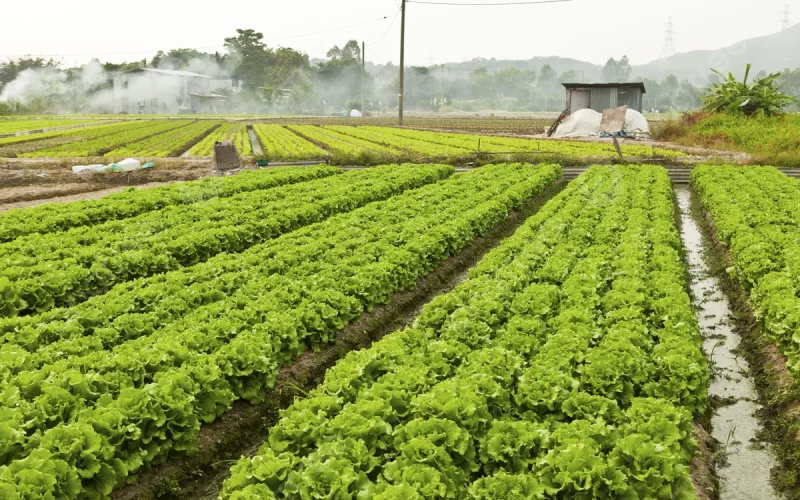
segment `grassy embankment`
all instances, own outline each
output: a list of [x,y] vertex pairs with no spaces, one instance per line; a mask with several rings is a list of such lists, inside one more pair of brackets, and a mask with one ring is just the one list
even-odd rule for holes
[[800,113],[773,117],[746,117],[721,114],[711,115],[703,113],[694,113],[680,118],[666,121],[658,126],[655,131],[658,139],[673,142],[681,145],[733,151],[747,152],[752,156],[748,163],[784,167],[800,167]]

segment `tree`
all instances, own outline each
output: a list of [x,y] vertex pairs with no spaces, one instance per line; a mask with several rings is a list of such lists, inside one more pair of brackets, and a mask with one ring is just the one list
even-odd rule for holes
[[405,98],[410,105],[427,106],[432,105],[433,100],[438,97],[440,90],[439,85],[429,68],[412,66],[407,74],[407,78],[405,88]]
[[341,48],[335,46],[328,51],[326,61],[319,63],[317,69],[317,75],[321,89],[321,98],[330,105],[341,107],[352,105],[352,101],[360,97],[362,77],[364,79],[365,95],[372,93],[373,83],[372,76],[367,73],[362,74],[361,53],[358,41],[350,40]]
[[686,79],[680,82],[680,83],[677,95],[676,103],[678,107],[685,110],[689,110],[698,108],[702,101],[702,93],[700,89],[694,86]]
[[623,83],[629,81],[632,73],[632,68],[627,56],[623,56],[619,61],[615,60],[613,57],[609,59],[603,68],[602,73],[602,78],[604,82]]
[[[779,89],[786,94],[800,99],[800,69],[791,70],[787,68],[781,74],[776,83]],[[795,102],[791,107],[796,110],[798,106]]]
[[549,95],[553,92],[556,81],[557,72],[548,64],[545,64],[539,72],[539,77],[538,81],[540,89],[547,95]]
[[492,93],[493,79],[485,66],[481,66],[470,72],[470,86],[474,97],[478,99],[489,99],[493,97]]
[[159,50],[151,61],[152,66],[165,69],[178,69],[178,70],[207,68],[205,73],[219,73],[219,69],[223,67],[226,57],[218,52],[214,53],[208,53],[189,48],[179,48],[165,52]]
[[578,76],[576,70],[567,70],[561,74],[558,78],[558,83],[574,83],[578,82]]
[[308,55],[299,52],[291,48],[281,47],[271,53],[270,62],[265,72],[265,79],[263,84],[262,99],[272,105],[277,95],[281,95],[284,89],[291,90],[291,101],[294,106],[304,106],[310,104],[313,100],[315,84],[310,78],[311,70]]
[[60,65],[59,61],[51,59],[27,57],[23,57],[15,60],[10,59],[5,62],[0,62],[0,90],[8,84],[17,79],[20,73],[26,70],[45,69],[57,69]]
[[330,60],[336,61],[347,60],[353,60],[359,63],[361,62],[361,50],[359,42],[355,40],[351,40],[341,49],[336,45],[327,52],[326,57]]
[[224,39],[224,44],[230,56],[229,61],[233,75],[241,79],[243,89],[254,92],[266,81],[266,69],[270,63],[271,50],[262,42],[263,34],[250,29],[236,29],[237,36]]
[[514,67],[501,70],[501,71],[495,75],[493,88],[496,94],[502,97],[512,97],[519,98],[525,95],[529,88],[535,80],[535,75],[531,75],[529,71],[521,71]]

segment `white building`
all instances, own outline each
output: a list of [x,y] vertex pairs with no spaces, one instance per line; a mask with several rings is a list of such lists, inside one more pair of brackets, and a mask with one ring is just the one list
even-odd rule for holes
[[118,75],[114,79],[114,114],[218,114],[222,105],[226,100],[226,96],[213,92],[219,89],[239,91],[239,81],[234,79],[219,79],[204,75],[187,71],[167,70],[151,68],[143,68]]

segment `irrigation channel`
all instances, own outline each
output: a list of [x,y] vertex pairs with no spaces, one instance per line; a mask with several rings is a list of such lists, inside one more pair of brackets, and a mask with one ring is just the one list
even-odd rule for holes
[[748,363],[737,354],[741,339],[735,328],[734,314],[718,279],[713,276],[705,259],[706,246],[700,228],[691,213],[691,192],[689,186],[676,186],[675,190],[681,215],[681,236],[686,250],[693,304],[696,309],[706,351],[712,372],[712,379],[709,389],[709,397],[716,402],[711,421],[713,429],[712,436],[717,442],[716,458],[721,500],[780,499],[770,482],[770,470],[778,464],[766,445],[759,437],[761,426],[755,414],[762,407],[758,404],[756,391]]

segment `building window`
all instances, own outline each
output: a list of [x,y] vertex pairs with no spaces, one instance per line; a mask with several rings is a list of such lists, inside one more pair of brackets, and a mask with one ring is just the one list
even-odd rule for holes
[[128,86],[129,82],[127,81],[122,81],[121,85],[122,89],[128,89]]

